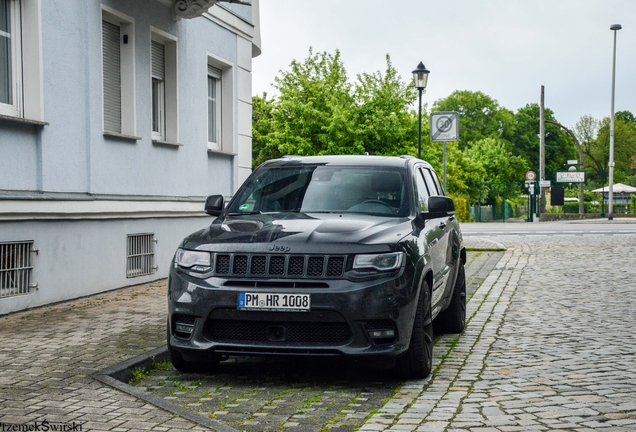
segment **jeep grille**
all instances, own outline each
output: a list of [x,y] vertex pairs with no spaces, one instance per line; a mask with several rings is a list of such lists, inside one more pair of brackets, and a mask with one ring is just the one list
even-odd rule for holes
[[342,277],[346,260],[344,256],[317,256],[282,254],[261,254],[257,255],[245,254],[215,254],[215,274],[221,276],[260,277],[264,276],[277,277],[304,278],[335,278]]

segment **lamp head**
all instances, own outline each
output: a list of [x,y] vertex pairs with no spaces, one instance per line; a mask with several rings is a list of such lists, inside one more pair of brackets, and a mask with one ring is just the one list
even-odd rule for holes
[[610,30],[614,30],[614,31],[622,29],[622,26],[619,24],[613,24],[610,28]]
[[413,77],[415,86],[418,90],[422,90],[426,88],[428,77],[430,71],[426,69],[426,68],[422,62],[420,62],[415,70],[413,70]]

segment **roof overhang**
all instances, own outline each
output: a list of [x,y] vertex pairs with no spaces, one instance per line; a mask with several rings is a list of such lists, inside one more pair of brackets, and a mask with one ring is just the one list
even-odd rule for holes
[[173,14],[178,18],[183,18],[190,19],[202,16],[210,8],[218,2],[224,1],[230,3],[236,3],[246,5],[251,5],[251,2],[243,0],[174,0],[172,7]]

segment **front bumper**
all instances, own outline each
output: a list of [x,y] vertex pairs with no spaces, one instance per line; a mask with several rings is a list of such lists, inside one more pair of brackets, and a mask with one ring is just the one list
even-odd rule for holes
[[[172,267],[168,287],[169,321],[169,342],[172,348],[184,354],[184,358],[217,355],[292,355],[319,356],[394,357],[404,353],[408,347],[415,313],[417,291],[412,285],[413,276],[403,267],[399,272],[372,279],[360,280],[337,279],[317,282],[314,287],[305,279],[297,285],[288,279],[279,281],[281,288],[277,288],[276,279],[267,279],[267,288],[253,288],[253,281],[240,281],[215,277],[204,279],[193,277],[181,269]],[[311,294],[311,312],[240,311],[237,306],[239,292]]]

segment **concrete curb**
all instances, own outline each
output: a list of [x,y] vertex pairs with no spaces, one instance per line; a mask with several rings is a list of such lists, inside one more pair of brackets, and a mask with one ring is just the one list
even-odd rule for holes
[[239,432],[239,431],[215,420],[211,419],[204,415],[190,411],[180,406],[126,383],[131,379],[133,370],[138,368],[143,369],[147,369],[152,367],[153,361],[162,362],[170,359],[165,346],[153,350],[97,372],[91,375],[95,379],[109,386],[145,401],[164,410],[172,413],[215,431],[224,432]]
[[503,244],[497,241],[493,240],[489,238],[474,236],[464,236],[463,240],[465,246],[467,250],[472,251],[488,250],[489,251],[506,251],[508,248]]

